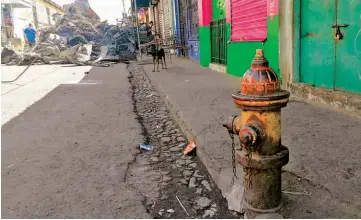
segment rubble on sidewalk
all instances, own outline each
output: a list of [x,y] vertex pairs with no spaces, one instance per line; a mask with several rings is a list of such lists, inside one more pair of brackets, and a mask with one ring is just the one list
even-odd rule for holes
[[5,48],[2,51],[1,63],[9,65],[27,65],[26,60],[30,58],[37,57],[39,62],[44,64],[61,63],[68,63],[80,65],[98,65],[99,62],[112,61],[117,62],[121,60],[125,61],[136,59],[137,51],[142,45],[151,41],[150,38],[141,39],[141,43],[137,42],[135,27],[119,27],[115,25],[108,25],[107,21],[99,22],[93,21],[88,14],[79,8],[73,3],[66,11],[60,20],[53,26],[44,28],[37,30],[40,34],[38,41],[34,47],[22,52],[15,51]]

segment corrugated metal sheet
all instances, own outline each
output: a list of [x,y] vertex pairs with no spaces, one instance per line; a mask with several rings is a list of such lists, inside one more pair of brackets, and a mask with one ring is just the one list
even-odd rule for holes
[[169,39],[171,35],[172,26],[171,25],[171,19],[170,2],[171,4],[170,0],[163,0],[162,6],[163,6],[164,28],[164,39]]
[[267,37],[267,0],[231,0],[231,41],[264,41]]
[[164,26],[163,17],[162,0],[158,3],[158,4],[156,8],[157,18],[157,33],[159,34],[160,38],[163,38],[163,28]]

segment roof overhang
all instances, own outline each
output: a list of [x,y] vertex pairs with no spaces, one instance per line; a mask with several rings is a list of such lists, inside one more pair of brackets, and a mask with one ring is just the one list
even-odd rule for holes
[[[150,0],[135,0],[136,6],[138,8],[148,8],[150,5]],[[134,7],[134,0],[132,0],[132,7]]]
[[2,0],[1,3],[4,4],[9,4],[12,6],[10,7],[17,8],[31,8],[32,6],[31,0]]

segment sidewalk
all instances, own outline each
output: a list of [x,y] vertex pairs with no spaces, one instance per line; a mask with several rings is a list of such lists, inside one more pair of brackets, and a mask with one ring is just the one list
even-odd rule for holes
[[[361,218],[361,143],[361,120],[327,109],[298,101],[292,97],[290,103],[282,111],[282,143],[290,149],[290,162],[284,167],[283,178],[283,190],[291,192],[308,192],[312,195],[302,195],[284,194],[284,207],[281,212],[286,218]],[[152,65],[144,65],[144,69],[148,74],[154,84],[163,95],[166,103],[181,128],[189,140],[195,138],[197,146],[197,153],[200,158],[225,196],[231,191],[229,184],[232,176],[231,161],[231,141],[226,129],[222,127],[222,123],[225,118],[239,113],[232,100],[231,94],[239,89],[241,79],[213,71],[208,68],[204,68],[193,62],[185,59],[173,58],[172,62],[168,59],[168,69],[152,73]],[[238,168],[238,176],[242,176],[241,168]]]

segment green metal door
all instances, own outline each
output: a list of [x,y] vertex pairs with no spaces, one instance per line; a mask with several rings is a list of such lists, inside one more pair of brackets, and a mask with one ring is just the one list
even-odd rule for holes
[[335,52],[334,39],[333,37],[334,31],[330,26],[335,23],[335,12],[336,0],[330,0],[323,1],[317,0],[301,0],[301,15],[300,46],[301,44],[300,52],[301,54],[300,59],[300,65],[301,81],[305,83],[319,87],[333,89],[334,80],[335,60]]
[[218,19],[220,20],[211,21],[210,26],[211,34],[210,32],[211,42],[211,62],[214,63],[225,65],[227,65],[227,48],[226,27],[226,19]]
[[[352,92],[361,93],[361,0],[325,0],[321,1],[307,0],[302,0],[301,4],[300,57],[300,67],[301,81],[314,86],[347,91]],[[335,39],[335,34],[338,29],[342,36],[342,39]]]
[[352,92],[361,93],[361,0],[337,0],[337,25],[347,25],[347,27],[340,27],[340,31],[343,35],[343,39],[335,41],[336,43],[336,54],[335,85],[335,89],[343,90]]

